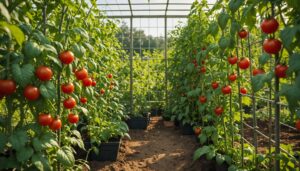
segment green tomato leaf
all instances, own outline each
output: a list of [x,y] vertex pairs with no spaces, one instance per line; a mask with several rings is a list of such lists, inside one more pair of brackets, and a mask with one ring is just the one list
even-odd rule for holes
[[207,140],[207,136],[205,134],[201,134],[199,137],[200,140],[200,144],[204,144]]
[[30,159],[31,156],[33,155],[34,151],[31,147],[25,147],[21,148],[21,149],[17,151],[16,156],[18,161],[20,162],[24,162]]
[[231,22],[230,34],[231,36],[235,36],[241,28],[240,24],[238,22],[234,21]]
[[66,166],[71,167],[74,165],[75,161],[74,156],[71,149],[69,148],[71,147],[64,146],[58,150],[57,155],[57,160],[62,163],[62,164]]
[[296,25],[298,26],[289,27],[285,27],[280,33],[280,37],[285,48],[290,49],[290,45],[291,45],[294,39],[296,39],[296,36],[297,32],[300,32],[300,25]]
[[227,13],[223,12],[222,11],[218,17],[218,23],[221,29],[224,30],[225,29],[227,24],[230,17]]
[[296,72],[300,71],[300,54],[298,53],[294,53],[296,54],[292,54],[289,59],[289,67],[287,71],[287,74],[290,75],[294,72]]
[[242,22],[249,26],[251,28],[255,26],[256,20],[256,15],[252,15],[255,14],[256,14],[255,5],[253,4],[251,4],[247,6],[243,9],[242,18]]
[[225,49],[229,46],[230,41],[229,38],[225,37],[221,37],[219,41],[219,47],[224,50]]
[[263,53],[259,58],[259,64],[262,66],[266,64],[270,59],[270,55],[266,53]]
[[24,147],[25,147],[26,144],[28,140],[27,132],[26,131],[18,130],[19,131],[15,131],[9,138],[9,141],[11,144],[13,148],[14,149],[18,150]]
[[33,154],[31,160],[31,161],[36,167],[38,169],[41,171],[48,171],[52,170],[48,160],[47,157],[43,156],[41,153],[35,153],[37,154]]
[[48,82],[45,84],[41,84],[39,88],[40,91],[42,96],[47,99],[54,99],[56,96],[56,90],[54,84],[52,82]]
[[17,83],[23,87],[24,87],[29,83],[30,83],[32,79],[34,76],[34,66],[30,64],[27,64],[22,67],[21,67],[17,64],[13,64],[12,67],[12,73],[14,78]]
[[8,27],[10,30],[11,34],[16,40],[19,45],[22,46],[23,43],[25,39],[25,35],[24,34],[20,28],[14,25],[9,25],[9,27]]
[[33,137],[32,143],[35,150],[36,151],[41,151],[43,148],[43,146],[40,140],[36,137],[34,139]]
[[7,142],[7,137],[4,133],[0,133],[0,151],[4,151],[3,150]]
[[234,13],[235,12],[243,5],[244,1],[245,0],[230,0],[229,5],[228,3],[229,7],[229,9],[232,10],[230,11]]
[[4,6],[2,2],[0,2],[0,11],[3,17],[4,16],[8,22],[9,21],[10,21],[11,18],[9,12],[5,6]]
[[209,34],[213,35],[211,36],[216,36],[218,34],[219,28],[217,23],[216,22],[212,22],[209,26],[208,33],[209,31]]
[[194,161],[198,159],[202,156],[210,151],[210,147],[208,146],[204,146],[199,148],[194,152],[193,159]]
[[226,158],[222,155],[218,153],[216,156],[216,161],[218,165],[222,165],[224,163],[225,159]]

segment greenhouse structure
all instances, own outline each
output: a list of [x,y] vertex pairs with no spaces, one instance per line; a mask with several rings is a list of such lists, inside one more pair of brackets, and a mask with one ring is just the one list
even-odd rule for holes
[[300,171],[300,0],[1,0],[0,6],[0,171],[162,171]]

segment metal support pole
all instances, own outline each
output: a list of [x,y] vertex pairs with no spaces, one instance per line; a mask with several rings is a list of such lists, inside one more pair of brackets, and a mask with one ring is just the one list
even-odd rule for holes
[[167,17],[165,17],[165,29],[164,34],[165,32],[164,36],[165,42],[164,47],[165,45],[164,49],[164,53],[165,69],[165,101],[166,105],[165,103],[166,107],[164,108],[168,109],[169,105],[168,107],[168,85],[167,74],[168,76],[167,72],[168,68],[167,53],[168,48],[167,47],[168,43],[167,45],[168,38],[167,40]]
[[[258,150],[257,133],[257,125],[256,108],[256,102],[255,93],[252,88],[252,98],[251,96],[252,102],[252,108],[253,126],[253,144],[255,148],[255,156],[254,160],[255,164],[255,168],[258,169],[258,165],[257,156]],[[251,83],[253,78],[252,75],[252,71],[253,69],[251,63],[252,65],[253,61],[251,53],[250,33],[251,32],[248,32],[247,44],[248,46],[248,56],[250,61],[250,65],[249,72]]]
[[130,21],[130,113],[132,116],[133,112],[133,19],[131,16]]

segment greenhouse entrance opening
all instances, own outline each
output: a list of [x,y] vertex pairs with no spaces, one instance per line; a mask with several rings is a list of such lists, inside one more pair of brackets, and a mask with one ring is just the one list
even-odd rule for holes
[[136,171],[163,171],[167,170],[186,171],[218,171],[222,170],[237,171],[249,170],[300,171],[300,3],[296,0],[225,0],[76,0],[66,1],[52,0],[27,1],[7,0],[0,3],[0,170],[36,170],[45,171],[84,170],[109,171],[113,170]]

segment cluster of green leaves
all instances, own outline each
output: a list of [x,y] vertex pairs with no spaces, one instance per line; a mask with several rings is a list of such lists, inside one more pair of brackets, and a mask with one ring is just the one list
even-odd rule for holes
[[[71,1],[67,0],[60,0],[50,1],[45,0],[41,1],[6,1],[0,2],[0,79],[13,79],[17,85],[17,92],[1,99],[0,130],[0,169],[35,170],[82,170],[82,166],[89,168],[86,161],[82,160],[75,161],[75,152],[74,147],[85,149],[83,141],[91,141],[99,143],[118,136],[128,136],[128,126],[122,121],[125,117],[124,108],[120,101],[122,95],[119,89],[125,83],[119,82],[127,76],[122,74],[125,66],[119,57],[124,53],[115,35],[119,30],[115,23],[105,18],[98,9],[95,0],[88,1],[82,0]],[[40,113],[49,113],[54,118],[62,119],[62,129],[55,133],[47,127],[43,127],[38,124],[38,117]],[[96,87],[84,87],[80,81],[75,78],[74,70],[86,68],[91,78],[97,82]],[[35,75],[35,69],[41,65],[49,66],[53,72],[53,76],[50,81],[44,82],[37,79]],[[37,101],[27,101],[22,93],[26,85],[34,85],[39,88],[41,96]],[[57,56],[65,50],[71,50],[75,56],[75,61],[70,65],[63,65]],[[72,111],[63,108],[62,101],[71,96],[76,100],[77,105]],[[70,95],[63,94],[60,89],[62,84],[73,82],[76,91]],[[69,113],[79,114],[81,129],[69,123],[67,118]],[[79,100],[82,96],[88,99],[87,104],[82,104]],[[113,74],[113,79],[107,78],[107,74]],[[105,94],[100,94],[100,89],[105,89]]]
[[[258,96],[267,97],[271,91],[273,98],[279,95],[286,97],[294,119],[299,104],[298,91],[298,72],[300,67],[298,65],[299,59],[297,54],[299,50],[298,17],[297,2],[292,0],[287,2],[288,5],[284,5],[286,1],[261,1],[257,0],[251,1],[236,0],[224,1],[217,1],[210,11],[204,14],[203,9],[208,6],[205,0],[200,3],[195,2],[192,7],[188,20],[187,26],[178,29],[172,32],[171,53],[173,60],[168,69],[168,73],[170,77],[171,90],[169,96],[169,100],[173,115],[172,119],[176,119],[186,123],[201,125],[203,130],[199,137],[200,144],[206,145],[199,148],[195,153],[194,160],[206,154],[208,159],[215,158],[220,164],[225,161],[230,165],[229,170],[246,169],[255,169],[255,161],[261,161],[261,155],[255,153],[252,146],[244,142],[244,148],[239,144],[237,149],[233,144],[241,141],[240,129],[239,125],[244,121],[243,116],[247,116],[239,110],[245,106],[257,106],[266,103],[257,99],[256,103],[247,97],[239,96],[239,87],[244,87],[248,89],[249,94],[254,93]],[[289,64],[288,78],[284,79],[280,79],[280,93],[274,91],[273,86],[275,81],[274,66],[274,57],[261,51],[263,40],[268,36],[261,33],[257,26],[261,21],[257,19],[257,14],[262,18],[271,15],[271,4],[275,5],[274,6],[276,17],[284,27],[281,31],[276,33],[274,37],[280,37],[285,47],[276,63],[284,63],[284,61]],[[240,59],[247,56],[251,58],[251,70],[238,70],[237,65],[228,65],[227,58],[231,55],[237,55]],[[241,40],[237,33],[243,28],[250,32],[250,37],[245,40]],[[231,85],[232,91],[231,95],[222,95],[221,88],[226,85]],[[255,68],[262,68],[267,72],[253,77],[251,71]],[[219,117],[215,116],[214,109],[218,106],[224,107],[224,113]],[[232,73],[239,73],[236,81],[231,83],[228,79],[228,75]],[[198,100],[199,95],[207,97],[207,102],[202,104]],[[219,83],[219,87],[213,91],[210,84],[215,81]],[[242,168],[242,160],[241,151],[244,152],[244,161],[246,164]],[[206,67],[206,74],[198,72],[202,67]],[[288,16],[284,22],[283,16]],[[293,84],[286,84],[291,81]],[[291,157],[289,161],[293,160]]]

